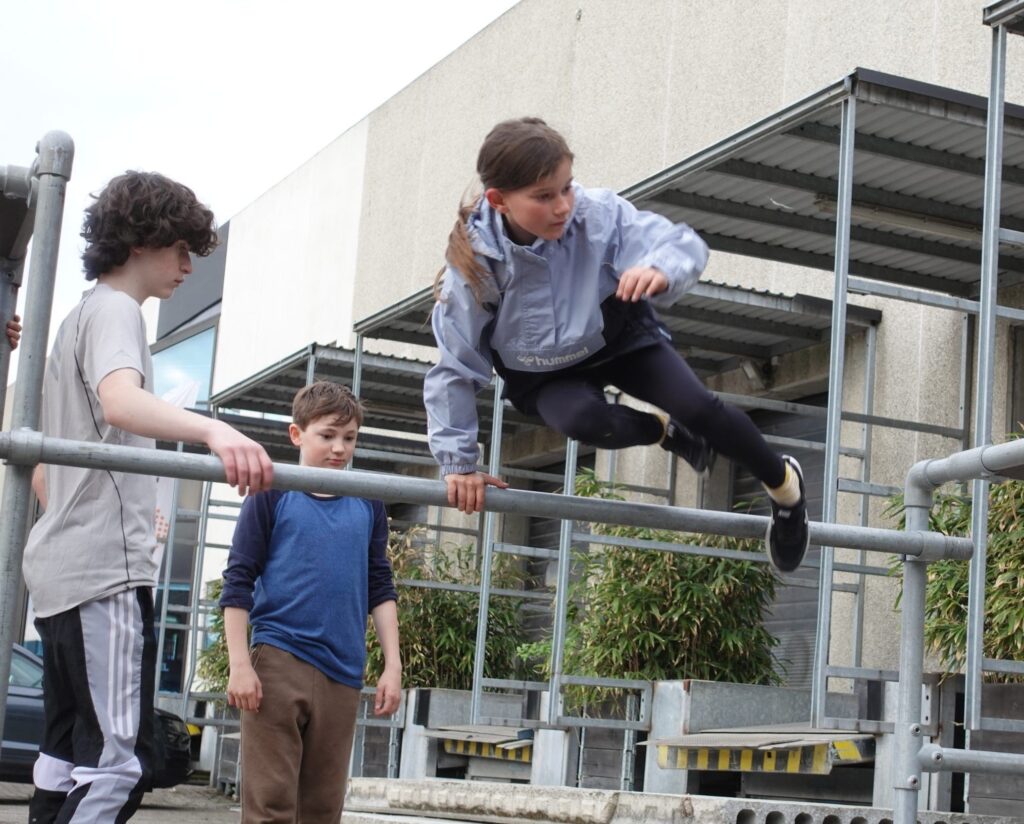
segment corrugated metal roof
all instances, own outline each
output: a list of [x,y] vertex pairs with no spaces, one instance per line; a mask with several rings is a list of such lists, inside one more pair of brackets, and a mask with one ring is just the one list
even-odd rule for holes
[[[266,446],[275,460],[294,461],[295,452],[286,433],[294,394],[306,384],[312,362],[316,378],[351,385],[356,354],[352,349],[312,344],[245,380],[214,395],[210,402],[233,426]],[[414,463],[423,458],[431,467],[435,464],[422,437],[426,431],[426,417],[423,405],[423,378],[431,364],[419,360],[363,353],[360,396],[367,408],[355,461],[360,468],[395,471],[396,460],[386,459],[381,462],[369,453],[383,451],[407,458],[404,463]],[[488,442],[493,408],[492,397],[482,392],[478,406],[482,442]],[[539,424],[508,407],[505,411],[506,431],[512,432]]]
[[[976,297],[979,286],[987,99],[973,95],[859,68],[848,77],[624,191],[638,206],[693,225],[713,249],[833,271],[841,103],[851,97],[857,100],[850,275],[964,297]],[[1024,107],[1006,105],[1001,225],[1024,232]],[[1024,281],[1024,248],[1004,248],[1000,260],[1000,285]]]
[[984,8],[983,16],[984,23],[991,26],[1003,25],[1012,33],[1024,35],[1024,0],[1000,0]]

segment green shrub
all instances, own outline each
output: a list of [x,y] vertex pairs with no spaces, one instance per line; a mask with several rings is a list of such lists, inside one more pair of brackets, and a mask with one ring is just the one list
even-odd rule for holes
[[[1024,660],[1024,576],[1024,483],[1016,480],[990,486],[989,501],[984,640],[983,657],[1005,660]],[[962,672],[966,662],[969,562],[949,560],[929,564],[926,597],[925,640],[928,647],[938,655],[944,668],[950,672]],[[972,515],[972,499],[959,494],[937,494],[929,519],[929,528],[946,535],[969,537]],[[901,529],[905,523],[903,499],[900,495],[892,500],[885,514],[897,519]],[[988,680],[1016,680],[991,674]],[[900,568],[899,561],[894,561],[894,572]]]
[[[478,593],[399,585],[398,612],[404,687],[429,687],[467,690],[471,688],[479,601]],[[395,579],[430,582],[445,582],[475,586],[481,581],[474,546],[443,547],[422,544],[423,531],[412,531],[407,533],[393,533],[390,552]],[[524,668],[516,651],[523,640],[519,618],[519,600],[492,594],[489,601],[485,677],[516,677]],[[492,565],[491,587],[496,588],[517,588],[521,581],[509,556],[495,554]],[[374,684],[383,668],[383,656],[371,624],[367,634],[367,683]]]
[[[208,632],[211,638],[210,644],[198,653],[196,673],[206,690],[212,692],[225,692],[228,683],[229,669],[228,663],[229,659],[224,628],[223,613],[219,607],[211,611],[208,626]],[[218,602],[224,585],[223,580],[218,578],[207,583],[206,599]]]
[[[571,587],[563,671],[577,675],[648,680],[692,678],[740,683],[773,684],[781,682],[771,654],[778,641],[763,627],[763,615],[774,599],[776,577],[767,564],[616,546],[594,546],[589,553],[575,553],[575,581]],[[599,535],[761,552],[761,542],[649,529],[592,524],[591,533]],[[577,477],[576,494],[609,499],[621,499],[614,489],[586,470]],[[550,677],[550,640],[521,647],[520,652],[545,677]],[[576,690],[576,703],[600,700],[598,691]]]

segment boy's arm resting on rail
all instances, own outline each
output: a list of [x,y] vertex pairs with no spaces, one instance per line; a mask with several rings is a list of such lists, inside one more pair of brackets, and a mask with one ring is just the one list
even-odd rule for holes
[[159,398],[142,388],[142,375],[133,368],[119,368],[109,373],[98,383],[97,392],[105,420],[112,425],[141,436],[163,440],[205,444],[223,462],[228,484],[238,487],[240,494],[268,489],[272,483],[273,471],[271,462],[264,448],[223,422],[182,409]]

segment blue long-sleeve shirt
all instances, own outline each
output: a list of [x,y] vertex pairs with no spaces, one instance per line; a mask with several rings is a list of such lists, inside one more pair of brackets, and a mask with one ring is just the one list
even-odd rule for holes
[[442,279],[441,299],[435,305],[432,321],[439,354],[437,363],[427,374],[424,385],[430,447],[444,474],[474,472],[478,459],[478,424],[474,395],[490,382],[495,353],[509,370],[541,372],[567,368],[586,361],[605,346],[601,303],[616,292],[620,275],[633,266],[658,268],[669,279],[668,289],[650,299],[654,306],[670,306],[696,283],[708,260],[708,247],[689,225],[674,224],[662,215],[640,210],[608,189],[586,189],[574,183],[575,203],[563,235],[557,240],[538,239],[529,246],[516,245],[505,232],[500,215],[482,197],[466,226],[475,255],[489,276],[483,283],[483,300],[478,300],[461,274],[449,266]]
[[242,506],[229,554],[220,606],[247,609],[253,629],[252,644],[264,643],[280,648],[311,664],[333,680],[359,689],[364,684],[366,615],[382,602],[397,599],[387,554],[388,524],[382,502],[348,497],[318,497],[306,493],[272,490],[247,497]]

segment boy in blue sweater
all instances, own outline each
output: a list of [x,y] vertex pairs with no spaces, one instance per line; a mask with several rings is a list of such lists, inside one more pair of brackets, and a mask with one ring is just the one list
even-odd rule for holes
[[[386,553],[388,529],[383,503],[364,499],[273,490],[248,497],[243,504],[232,543],[221,599],[229,657],[228,702],[241,709],[242,822],[336,823],[341,816],[365,660],[366,615],[370,613],[384,653],[385,667],[376,689],[375,715],[389,715],[398,708],[401,679],[396,594]],[[303,466],[342,469],[351,461],[363,415],[362,405],[346,387],[321,380],[299,391],[293,401],[293,421],[288,430]],[[251,620],[253,630],[250,649],[246,627]]]

